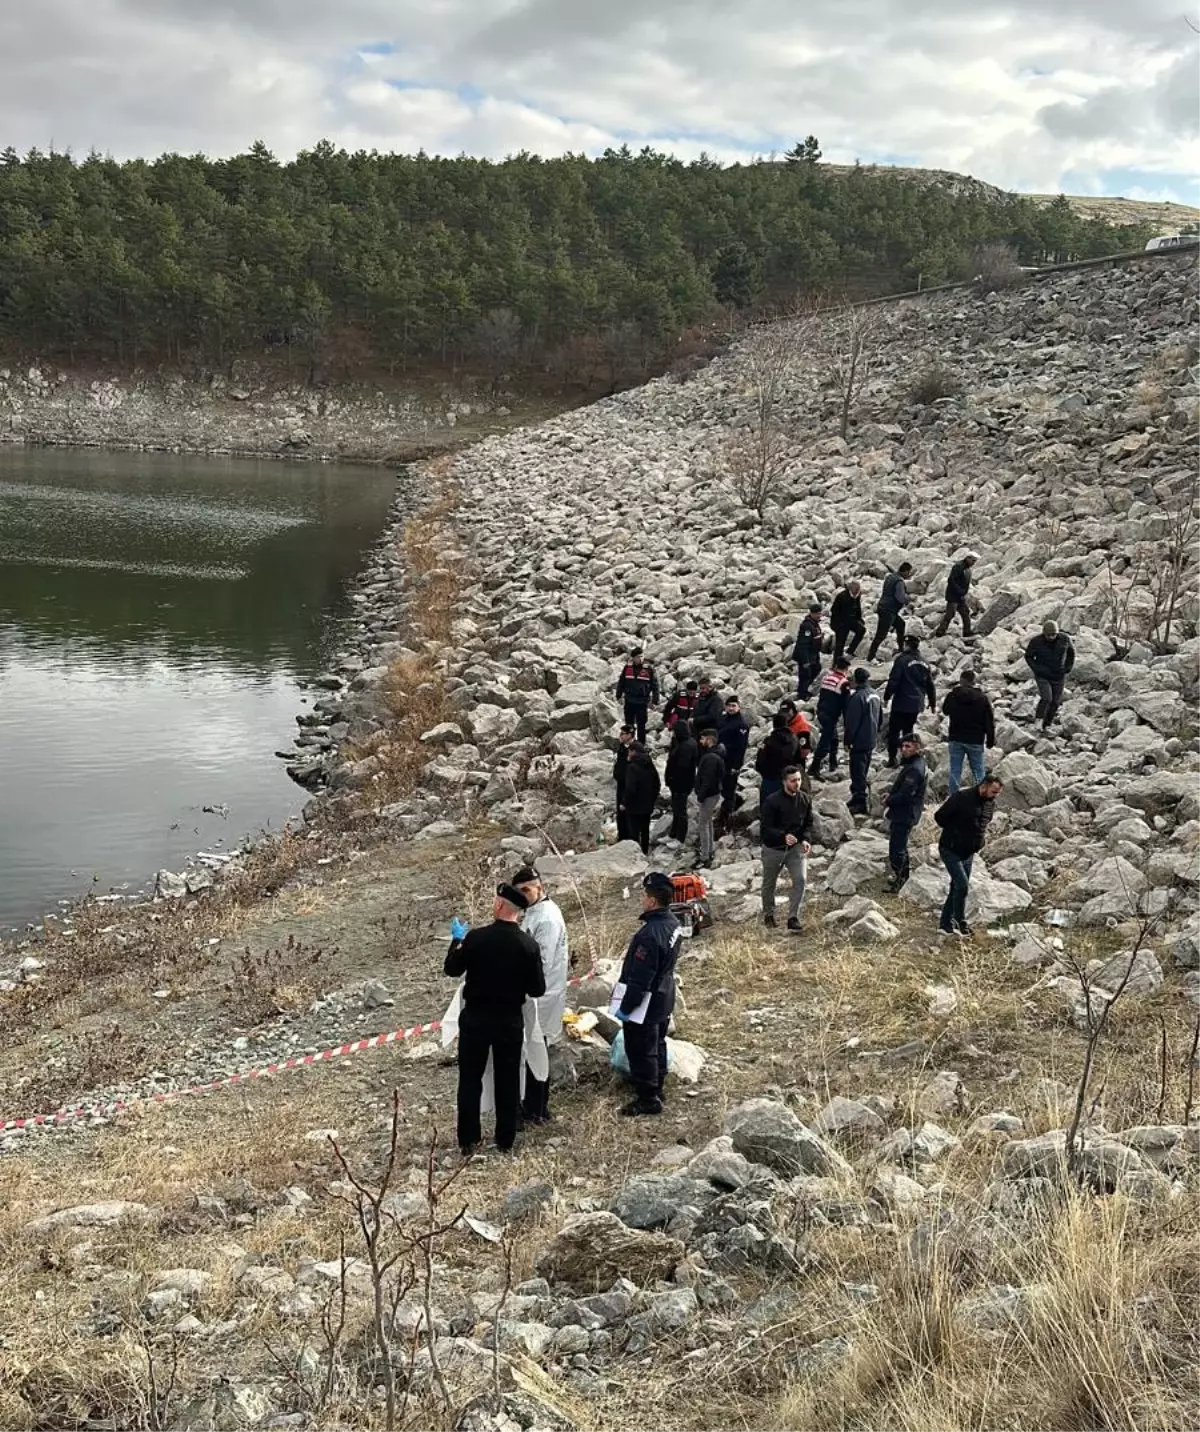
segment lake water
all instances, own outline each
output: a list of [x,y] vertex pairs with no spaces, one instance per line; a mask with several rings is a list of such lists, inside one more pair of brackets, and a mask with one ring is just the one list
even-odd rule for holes
[[0,447],[0,934],[39,916],[74,894],[140,888],[159,868],[175,868],[198,850],[229,849],[245,835],[281,826],[306,800],[273,753],[290,745],[305,698],[298,683],[320,669],[334,637],[348,586],[384,525],[395,488],[394,475],[373,469]]

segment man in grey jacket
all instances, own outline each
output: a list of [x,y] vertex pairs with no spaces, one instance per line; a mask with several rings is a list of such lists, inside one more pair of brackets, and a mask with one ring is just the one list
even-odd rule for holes
[[902,614],[910,601],[907,584],[913,570],[912,563],[902,562],[898,568],[885,577],[877,607],[877,628],[868,653],[868,661],[874,661],[881,646],[889,634],[894,631],[898,650],[902,647],[905,634],[905,625]]
[[871,758],[877,743],[881,720],[882,706],[878,693],[871,688],[869,670],[859,667],[854,672],[854,688],[847,702],[843,720],[845,741],[849,754],[851,795],[847,805],[853,815],[868,815],[868,781]]
[[[534,939],[540,953],[545,983],[545,993],[536,999],[538,1022],[548,1047],[561,1041],[570,961],[567,931],[560,907],[548,896],[540,874],[534,867],[526,866],[517,872],[510,882],[530,903],[520,920],[522,930]],[[550,1081],[537,1079],[526,1065],[522,1108],[523,1121],[528,1125],[550,1122],[549,1097]]]

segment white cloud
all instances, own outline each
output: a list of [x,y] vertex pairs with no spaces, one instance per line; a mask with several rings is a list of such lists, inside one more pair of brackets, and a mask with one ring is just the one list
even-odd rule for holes
[[285,156],[323,136],[348,146],[501,156],[522,147],[546,154],[652,142],[691,158],[703,148],[725,157],[782,148],[803,133],[818,133],[827,157],[842,162],[900,156],[910,163],[963,170],[1008,188],[1049,190],[1071,173],[1079,185],[1102,187],[1107,170],[1132,171],[1154,190],[1196,170],[1197,40],[1172,0],[1001,0],[982,8],[945,0],[612,0],[292,0],[39,0],[36,5],[0,7],[0,142],[151,155],[166,149],[234,153],[258,136]]

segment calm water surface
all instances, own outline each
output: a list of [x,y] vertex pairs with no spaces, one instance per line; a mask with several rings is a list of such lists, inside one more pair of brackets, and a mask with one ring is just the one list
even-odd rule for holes
[[[395,486],[392,474],[366,469],[67,451],[0,449],[0,935],[85,890],[138,889],[157,868],[176,868],[199,849],[229,849],[244,835],[281,826],[306,798],[272,753],[289,745],[304,698],[297,683],[321,668],[350,581],[384,524]],[[227,807],[228,815],[204,813],[205,806]]]

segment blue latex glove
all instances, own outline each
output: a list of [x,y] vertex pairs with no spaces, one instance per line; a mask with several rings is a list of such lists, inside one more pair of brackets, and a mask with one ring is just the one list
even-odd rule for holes
[[615,1016],[621,1023],[625,1023],[630,1022],[631,1016],[628,1014],[618,1010]]
[[454,917],[451,922],[450,929],[451,937],[453,941],[461,941],[468,932],[469,926],[467,922],[458,917]]

